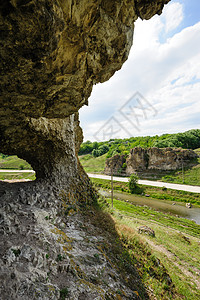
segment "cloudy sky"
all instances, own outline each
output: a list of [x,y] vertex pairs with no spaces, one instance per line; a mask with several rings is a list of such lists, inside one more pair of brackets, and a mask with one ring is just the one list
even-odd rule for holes
[[98,141],[113,138],[123,138],[133,136],[142,136],[169,133],[183,132],[190,129],[200,128],[200,0],[173,0],[164,8],[162,16],[154,16],[151,20],[147,21],[137,20],[135,29],[133,45],[130,52],[129,58],[118,72],[107,82],[94,86],[92,94],[89,100],[89,106],[84,106],[80,111],[80,119],[84,135],[84,140]]

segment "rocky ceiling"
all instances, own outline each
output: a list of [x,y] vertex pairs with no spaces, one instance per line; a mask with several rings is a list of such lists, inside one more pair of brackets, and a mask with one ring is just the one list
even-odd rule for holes
[[153,15],[162,13],[163,6],[171,0],[56,0],[12,0],[8,1],[2,0],[0,4],[0,65],[1,69],[0,86],[1,91],[0,102],[0,152],[7,154],[15,154],[29,162],[35,170],[38,178],[44,178],[53,179],[68,176],[76,177],[79,172],[79,166],[76,153],[82,140],[82,134],[79,124],[77,113],[80,107],[87,104],[94,84],[108,80],[121,67],[128,57],[132,43],[134,27],[134,23],[138,17],[142,19],[150,19]]

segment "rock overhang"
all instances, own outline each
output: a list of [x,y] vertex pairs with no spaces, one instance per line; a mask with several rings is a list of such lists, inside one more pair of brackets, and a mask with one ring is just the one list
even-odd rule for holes
[[[1,30],[0,45],[1,67],[0,128],[0,151],[6,154],[16,154],[30,162],[38,174],[42,174],[41,170],[37,172],[38,167],[49,170],[49,174],[58,163],[64,156],[72,157],[77,149],[82,140],[82,134],[79,126],[77,114],[80,107],[86,105],[94,84],[108,80],[123,64],[127,58],[132,44],[134,24],[137,18],[148,19],[155,14],[160,14],[164,6],[170,0],[137,0],[103,1],[85,0],[80,1],[52,0],[41,1],[29,0],[11,0],[0,3],[0,24]],[[66,166],[72,161],[76,167],[76,159],[65,159]]]

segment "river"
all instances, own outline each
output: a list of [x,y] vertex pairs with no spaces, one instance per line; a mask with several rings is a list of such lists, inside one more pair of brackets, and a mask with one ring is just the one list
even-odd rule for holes
[[[200,225],[200,208],[196,206],[194,206],[190,209],[186,208],[185,203],[175,202],[164,200],[160,200],[149,197],[139,196],[135,195],[125,194],[118,192],[114,192],[114,198],[125,201],[127,200],[132,203],[136,205],[138,205],[147,206],[162,212],[167,213],[173,214],[173,215],[189,219],[195,221],[196,223]],[[111,193],[107,191],[101,189],[100,192],[103,196],[111,198]]]

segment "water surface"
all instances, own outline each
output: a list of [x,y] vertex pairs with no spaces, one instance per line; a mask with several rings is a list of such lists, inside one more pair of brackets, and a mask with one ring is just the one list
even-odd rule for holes
[[[150,197],[141,196],[128,194],[124,194],[119,192],[114,192],[114,198],[125,201],[127,200],[132,203],[136,205],[138,205],[147,206],[162,212],[167,213],[173,214],[173,215],[189,219],[194,221],[198,224],[200,225],[200,208],[196,206],[194,206],[190,209],[186,208],[185,203],[175,202],[164,200],[155,199]],[[107,191],[101,189],[100,192],[103,196],[111,198],[111,193]]]

